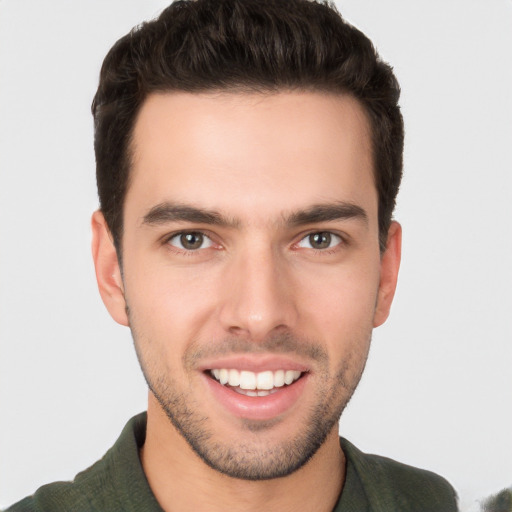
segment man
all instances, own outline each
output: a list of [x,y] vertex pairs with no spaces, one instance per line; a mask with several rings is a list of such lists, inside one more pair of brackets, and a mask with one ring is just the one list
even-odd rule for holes
[[115,446],[100,461],[70,482],[46,485],[8,510],[191,510],[308,510],[313,511],[386,510],[456,511],[454,490],[439,476],[380,457],[365,455],[338,434],[338,421],[360,379],[368,354],[372,329],[386,321],[394,294],[400,260],[401,228],[391,219],[402,170],[403,128],[398,104],[399,88],[390,67],[379,60],[368,38],[342,20],[332,7],[307,1],[200,0],[174,3],[156,20],[141,26],[117,42],[104,61],[93,109],[100,210],[92,215],[93,253],[99,290],[109,313],[118,323],[129,326],[149,391],[148,412],[130,420]]

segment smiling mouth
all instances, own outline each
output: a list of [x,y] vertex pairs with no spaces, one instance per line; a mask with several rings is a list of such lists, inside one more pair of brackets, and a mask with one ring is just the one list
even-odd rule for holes
[[305,372],[294,370],[284,370],[255,372],[243,370],[220,368],[208,370],[207,374],[222,385],[229,388],[238,393],[246,396],[255,397],[267,396],[277,392],[284,387],[288,387],[301,378]]

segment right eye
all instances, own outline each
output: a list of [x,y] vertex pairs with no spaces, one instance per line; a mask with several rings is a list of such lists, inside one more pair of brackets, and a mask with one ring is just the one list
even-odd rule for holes
[[206,235],[200,232],[183,232],[175,235],[168,240],[168,243],[172,246],[185,251],[194,251],[211,247],[213,244],[212,240]]

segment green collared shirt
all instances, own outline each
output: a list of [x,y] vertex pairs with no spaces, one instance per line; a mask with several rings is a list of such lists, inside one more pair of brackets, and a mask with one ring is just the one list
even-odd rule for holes
[[[5,512],[163,512],[150,489],[139,459],[139,450],[145,441],[146,423],[146,412],[131,419],[124,428],[118,440],[102,459],[86,470],[78,474],[72,482],[57,482],[43,486],[32,495],[11,506]],[[343,490],[333,512],[457,512],[455,492],[448,482],[433,473],[404,465],[387,458],[365,454],[341,437],[340,442],[346,457],[346,476]]]

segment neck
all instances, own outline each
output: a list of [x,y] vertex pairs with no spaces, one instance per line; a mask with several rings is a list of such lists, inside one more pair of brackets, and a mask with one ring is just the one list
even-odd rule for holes
[[246,512],[266,510],[279,510],[283,512],[299,510],[309,510],[317,512],[331,512],[335,506],[341,491],[345,476],[345,459],[339,443],[337,426],[332,430],[323,444],[313,457],[301,468],[288,476],[275,479],[256,481],[241,480],[227,476],[211,468],[202,461],[183,438],[175,429],[153,397],[150,397],[148,408],[148,420],[145,444],[141,450],[141,459],[143,468],[152,491],[163,510],[167,512],[186,510],[207,510],[213,512],[229,510],[242,510]]

